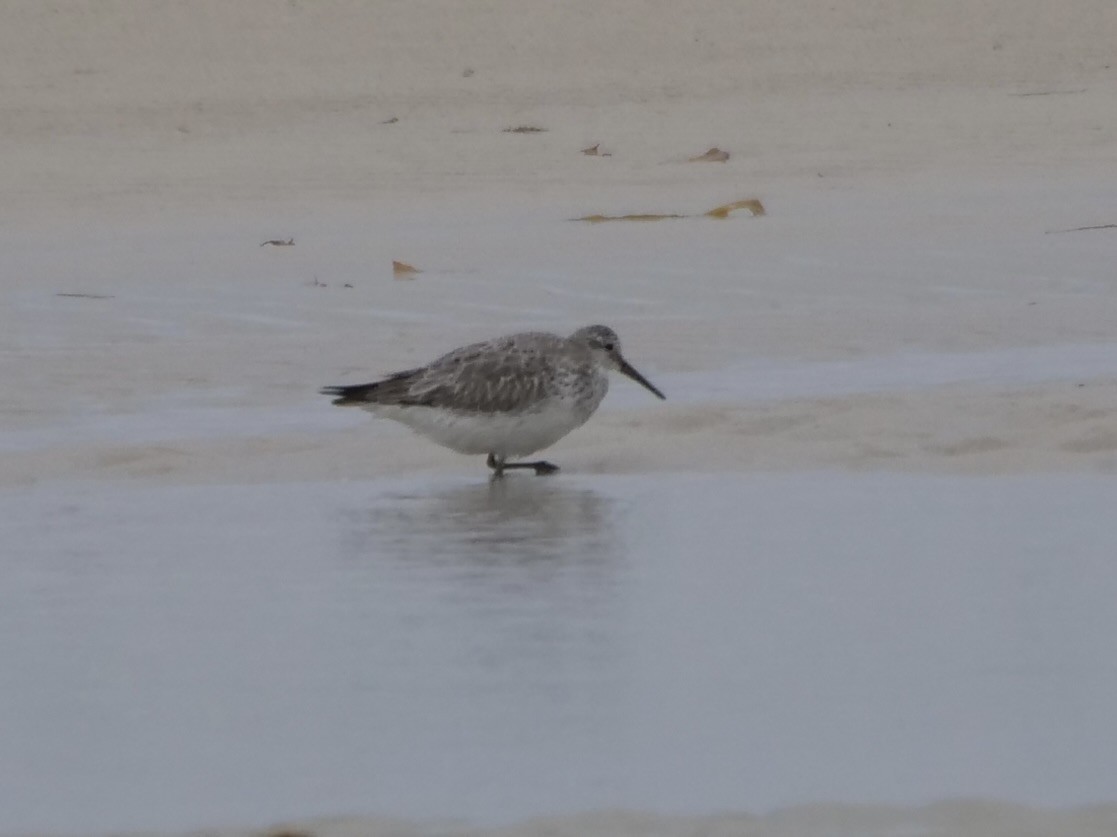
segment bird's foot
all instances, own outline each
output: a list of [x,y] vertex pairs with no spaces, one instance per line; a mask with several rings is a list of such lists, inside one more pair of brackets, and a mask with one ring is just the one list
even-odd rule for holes
[[555,473],[560,470],[558,466],[546,461],[507,463],[493,454],[489,454],[487,461],[488,467],[492,469],[494,478],[501,478],[506,470],[525,469],[533,469],[536,475],[547,475]]

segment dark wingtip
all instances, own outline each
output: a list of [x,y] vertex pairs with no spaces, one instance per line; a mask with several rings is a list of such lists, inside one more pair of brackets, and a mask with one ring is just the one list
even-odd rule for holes
[[370,385],[356,385],[354,386],[327,386],[320,389],[318,394],[334,397],[333,405],[344,406],[362,404],[368,399],[364,398],[370,390]]

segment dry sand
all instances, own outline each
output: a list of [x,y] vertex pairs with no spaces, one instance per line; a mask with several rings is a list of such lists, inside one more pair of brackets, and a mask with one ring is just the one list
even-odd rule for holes
[[[524,327],[565,329],[600,319],[619,329],[632,360],[666,389],[695,395],[661,407],[618,385],[611,408],[554,453],[571,470],[640,472],[695,468],[893,468],[977,472],[1117,470],[1117,376],[1102,364],[1059,365],[1068,350],[1111,352],[1117,311],[1116,230],[1058,231],[1117,223],[1112,186],[1117,180],[1117,5],[1110,0],[963,0],[902,4],[872,0],[545,2],[538,0],[351,2],[8,0],[0,33],[0,249],[2,253],[0,482],[95,478],[206,482],[352,478],[427,469],[471,471],[479,467],[391,428],[328,411],[312,394],[318,385],[354,381],[422,361],[465,340]],[[929,834],[1112,834],[1113,812],[1039,813],[994,805],[905,811],[812,814],[681,822],[622,815],[521,826],[508,833],[886,834],[917,823]],[[825,375],[830,363],[943,356],[1004,361],[988,374],[938,377],[913,370],[911,384],[766,396],[743,384],[718,389],[716,372],[753,360],[772,364],[773,374]],[[750,196],[763,200],[768,216],[589,225],[567,220],[592,213],[694,213]],[[314,833],[407,833],[405,827],[337,822]],[[687,163],[713,145],[731,152],[726,163]],[[413,281],[392,280],[393,258],[423,269]],[[608,157],[578,153],[597,142]],[[295,247],[258,246],[293,236]]]

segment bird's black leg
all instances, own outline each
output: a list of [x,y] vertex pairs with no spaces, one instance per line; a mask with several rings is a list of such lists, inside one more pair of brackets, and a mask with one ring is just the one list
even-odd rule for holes
[[560,470],[559,466],[543,460],[529,463],[517,463],[525,467],[530,467],[534,469],[536,475],[547,475],[555,473]]
[[499,458],[490,452],[487,461],[488,467],[494,470],[494,477],[502,477],[505,470],[522,469],[533,469],[536,475],[545,475],[552,474],[560,470],[558,466],[546,461],[506,463],[503,458]]

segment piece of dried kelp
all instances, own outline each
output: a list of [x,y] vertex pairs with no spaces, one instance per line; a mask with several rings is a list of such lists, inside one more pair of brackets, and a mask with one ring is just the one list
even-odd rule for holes
[[686,215],[672,214],[637,213],[615,216],[610,216],[598,214],[580,217],[572,220],[589,222],[590,223],[600,223],[608,221],[627,221],[646,222],[691,217]]
[[722,219],[727,218],[731,212],[741,209],[747,209],[754,217],[758,216],[762,216],[766,214],[764,207],[759,199],[745,199],[713,208],[705,213],[705,216]]
[[698,216],[682,214],[658,213],[635,213],[620,215],[608,215],[598,214],[583,216],[572,220],[594,223],[599,223],[609,221],[653,221],[701,217],[724,219],[737,210],[748,210],[754,217],[766,215],[766,210],[759,199],[753,198],[738,201],[716,207]]
[[729,153],[716,147],[710,147],[704,154],[689,158],[689,162],[726,162],[729,158]]

